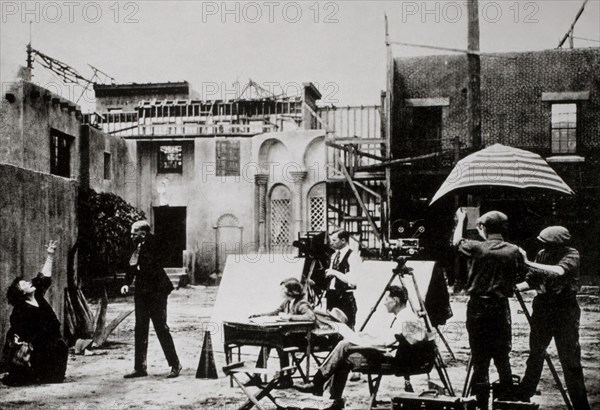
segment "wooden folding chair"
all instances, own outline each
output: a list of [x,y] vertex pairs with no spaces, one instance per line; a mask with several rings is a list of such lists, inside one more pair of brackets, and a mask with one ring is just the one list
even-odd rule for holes
[[[281,377],[290,375],[295,371],[295,366],[289,366],[277,371],[247,365],[243,362],[238,362],[223,367],[223,371],[226,376],[230,376],[235,383],[240,387],[248,399],[243,405],[239,407],[239,410],[248,410],[255,406],[260,410],[265,410],[265,408],[259,404],[260,400],[266,397],[277,407],[277,403],[275,402],[275,398],[271,395],[271,391],[276,387]],[[238,376],[243,373],[255,383],[258,390],[257,394],[253,394],[250,390]],[[265,383],[261,380],[261,375],[271,376],[271,379]]]
[[[331,352],[342,338],[336,330],[332,329],[316,329],[311,332],[311,339],[312,341],[310,354],[317,366],[320,366],[327,358]],[[303,363],[307,356],[306,349],[302,346],[290,347],[283,350],[290,354],[291,363],[296,366],[300,378],[306,383],[310,381],[308,376],[303,369]],[[327,355],[324,357],[319,356],[319,353],[323,353]]]
[[437,347],[434,340],[427,340],[416,343],[416,347],[420,352],[418,363],[411,357],[404,361],[397,362],[393,356],[381,356],[383,361],[355,369],[354,370],[367,375],[368,385],[370,397],[369,404],[369,410],[374,409],[380,402],[377,401],[377,396],[382,378],[386,375],[392,375],[397,377],[401,377],[425,374],[429,375],[436,363],[436,357]]

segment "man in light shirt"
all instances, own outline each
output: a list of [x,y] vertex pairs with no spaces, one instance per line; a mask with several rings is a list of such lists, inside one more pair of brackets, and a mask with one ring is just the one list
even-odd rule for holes
[[351,250],[349,246],[349,232],[340,229],[334,232],[330,236],[330,245],[335,251],[331,258],[330,267],[326,271],[326,278],[329,280],[326,291],[327,309],[339,308],[348,318],[348,326],[352,329],[354,329],[356,319],[357,307],[356,301],[354,297],[354,291],[356,287],[355,273],[362,262],[359,255]]
[[[348,375],[351,370],[366,363],[370,366],[376,366],[381,363],[400,362],[405,355],[410,353],[411,347],[417,342],[425,339],[426,335],[421,321],[407,304],[408,300],[408,294],[406,288],[395,286],[389,286],[384,301],[384,305],[389,313],[393,315],[390,327],[381,328],[377,334],[355,333],[341,326],[340,333],[344,336],[344,340],[340,341],[329,356],[316,373],[312,383],[296,386],[299,391],[308,392],[319,396],[323,394],[324,385],[328,379],[332,378],[330,393],[339,408],[343,408],[343,401],[342,397]],[[392,346],[398,342],[400,347],[394,354]]]

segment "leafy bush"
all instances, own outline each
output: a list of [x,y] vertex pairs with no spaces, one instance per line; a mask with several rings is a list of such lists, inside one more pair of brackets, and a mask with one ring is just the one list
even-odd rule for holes
[[135,208],[117,195],[110,193],[98,193],[91,189],[81,189],[79,195],[78,207],[79,221],[79,265],[80,279],[85,281],[108,276],[114,276],[117,271],[124,268],[124,263],[131,245],[130,236],[130,228],[132,223],[145,218],[144,212]]

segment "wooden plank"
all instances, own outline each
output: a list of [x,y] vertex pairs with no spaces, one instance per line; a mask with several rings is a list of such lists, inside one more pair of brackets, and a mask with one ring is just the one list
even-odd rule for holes
[[355,180],[354,183],[365,191],[372,195],[376,197],[380,200],[382,199],[382,196],[378,193],[374,191],[368,187],[359,182]]
[[330,147],[351,152],[351,151],[358,155],[377,160],[381,161],[385,161],[386,159],[387,158],[376,155],[357,149],[353,149],[350,147],[343,145],[336,144],[331,142],[326,142],[326,145]]
[[336,143],[345,144],[343,143],[362,144],[385,144],[385,139],[379,138],[370,138],[350,137],[345,137],[341,138],[337,138],[335,139]]
[[437,157],[440,153],[431,153],[433,154],[428,154],[412,157],[392,160],[388,161],[378,164],[368,165],[359,167],[355,170],[358,172],[365,171],[370,171],[389,167],[393,165],[399,164],[421,160],[426,159]]

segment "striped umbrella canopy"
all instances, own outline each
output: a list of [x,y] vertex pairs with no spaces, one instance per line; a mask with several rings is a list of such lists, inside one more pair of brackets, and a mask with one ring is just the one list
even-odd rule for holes
[[479,186],[501,186],[525,189],[534,188],[548,189],[571,195],[575,192],[562,180],[543,158],[532,152],[499,144],[495,144],[470,155],[459,161],[431,200],[430,205],[446,194],[459,188]]

